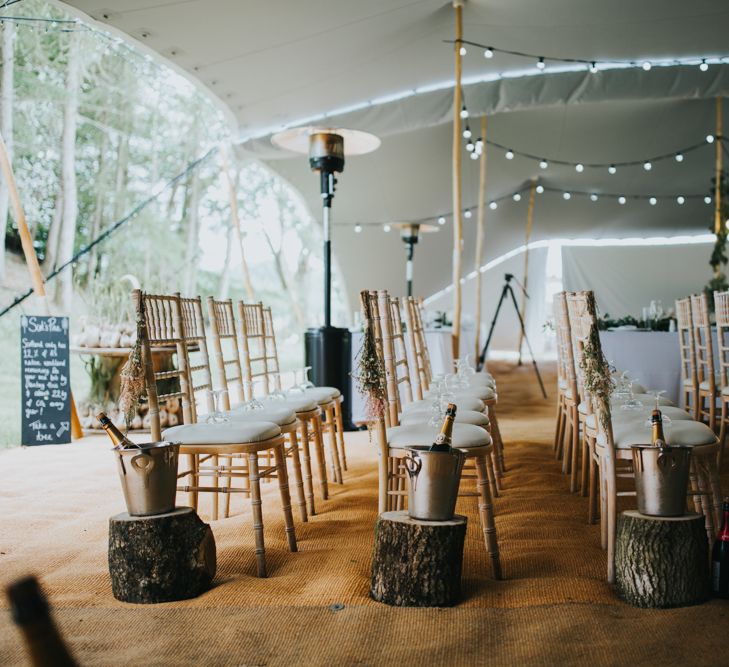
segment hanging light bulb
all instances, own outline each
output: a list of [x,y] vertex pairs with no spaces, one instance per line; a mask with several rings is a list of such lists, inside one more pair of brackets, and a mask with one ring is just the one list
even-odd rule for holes
[[468,125],[466,125],[466,127],[463,132],[463,138],[466,139],[470,139],[472,135],[472,133]]
[[495,201],[491,201],[489,204],[489,208],[492,210],[494,210],[498,208],[498,203]]
[[598,70],[596,62],[595,63],[594,61],[590,63],[589,70],[592,73],[597,73]]
[[650,70],[652,66],[650,62],[648,61],[644,61],[642,64],[642,68],[644,71],[648,71]]
[[683,205],[685,202],[685,198],[682,196],[678,196],[676,200],[679,205]]
[[598,195],[593,193],[593,194],[590,195],[590,198],[592,202],[597,202],[598,200]]
[[621,205],[625,205],[626,203],[626,197],[624,196],[620,196],[618,199],[619,204]]
[[476,141],[476,152],[481,153],[483,149],[483,142],[482,138],[479,137]]
[[437,220],[438,224],[441,225],[441,226],[446,224],[446,219],[444,216],[440,216]]
[[383,229],[383,230],[385,233],[389,233],[391,230],[391,225],[389,224],[384,224]]
[[470,158],[473,160],[477,160],[479,157],[479,152],[475,150],[472,153],[471,151]]
[[511,160],[514,158],[514,153],[510,148],[505,154],[506,159]]
[[706,61],[706,59],[702,59],[700,64],[699,67],[700,71],[704,72],[708,70],[709,67]]
[[459,50],[459,52],[461,56],[465,56],[467,54],[467,50],[465,46],[462,45]]
[[513,195],[513,199],[515,202],[519,202],[521,199],[521,194],[517,192]]
[[471,152],[474,151],[475,147],[474,143],[473,142],[469,140],[465,147],[467,151]]
[[543,159],[539,161],[539,167],[542,169],[546,169],[548,168],[548,164],[547,160]]
[[545,64],[544,59],[543,57],[539,57],[539,58],[536,65],[538,69],[543,70],[544,70],[546,65]]
[[459,114],[461,119],[465,119],[469,117],[469,113],[465,105],[466,104],[464,104]]
[[704,199],[704,203],[707,204],[711,204],[712,200],[713,199],[709,196],[705,196]]
[[536,186],[536,191],[538,194],[542,194],[544,192],[544,188],[541,184]]
[[363,228],[361,224],[356,224],[354,228],[355,233],[361,233]]
[[571,193],[569,192],[564,192],[563,195],[563,199],[568,200],[572,199],[571,198]]
[[465,209],[464,213],[464,217],[467,219],[469,219],[472,217],[472,213],[470,209]]
[[644,170],[649,171],[652,169],[652,164],[650,161],[646,161],[643,165]]
[[715,138],[712,134],[710,134],[706,136],[706,142],[710,144],[711,144],[714,142]]
[[584,170],[584,165],[580,163],[579,163],[575,165],[575,169],[578,173],[582,173]]
[[675,156],[676,163],[677,162],[681,163],[684,159],[684,157],[682,153],[677,153]]
[[615,174],[617,170],[615,166],[616,165],[610,165],[608,168],[608,172],[609,174],[613,175]]
[[649,200],[650,205],[655,206],[657,203],[657,199],[654,197],[650,197]]
[[484,57],[488,59],[493,58],[494,54],[494,52],[492,48],[488,47],[486,47],[484,51]]

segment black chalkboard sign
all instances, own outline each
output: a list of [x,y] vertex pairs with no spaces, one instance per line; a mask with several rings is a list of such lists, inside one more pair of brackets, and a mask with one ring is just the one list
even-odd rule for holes
[[70,412],[69,321],[67,317],[36,316],[23,315],[21,319],[22,411],[22,445],[65,444],[71,442]]

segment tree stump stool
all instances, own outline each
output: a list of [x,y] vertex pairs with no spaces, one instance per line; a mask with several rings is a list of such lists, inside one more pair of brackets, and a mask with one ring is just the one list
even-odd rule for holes
[[434,522],[411,519],[405,511],[383,513],[378,519],[375,528],[375,544],[372,565],[371,598],[395,606],[433,607],[452,606],[460,600],[462,562],[467,520],[464,516],[457,515],[450,521]]
[[710,597],[710,585],[708,555],[708,546],[703,517],[697,514],[688,514],[681,517],[654,517],[643,515],[636,511],[625,511],[619,518],[616,541],[615,562],[616,588],[619,597],[630,604],[641,608],[669,608],[700,604]]
[[202,521],[192,508],[182,507],[165,514],[138,517],[123,513],[112,517],[109,522],[109,541],[108,560],[113,594],[116,599],[126,602],[141,603],[155,603],[181,600],[195,597],[208,589],[216,571],[216,551],[214,538],[210,526]]

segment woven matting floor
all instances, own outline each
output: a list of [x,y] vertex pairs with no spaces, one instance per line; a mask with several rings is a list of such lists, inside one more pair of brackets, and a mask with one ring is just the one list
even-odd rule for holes
[[[275,484],[264,484],[264,512],[269,579],[256,579],[250,514],[246,499],[234,497],[234,517],[212,523],[218,549],[218,571],[213,589],[195,600],[149,606],[126,605],[112,598],[106,563],[107,518],[123,510],[123,500],[107,440],[92,437],[68,446],[15,449],[0,453],[0,584],[29,572],[38,574],[54,606],[55,616],[81,665],[300,665],[469,664],[510,665],[601,664],[726,665],[729,603],[714,601],[698,607],[660,611],[637,610],[619,602],[605,581],[605,557],[599,545],[599,527],[586,524],[587,500],[567,492],[567,482],[553,458],[554,396],[542,401],[531,367],[495,366],[500,392],[499,417],[506,448],[507,473],[504,493],[494,503],[505,581],[492,581],[472,497],[459,502],[458,512],[469,516],[463,579],[465,598],[459,606],[448,610],[391,608],[368,599],[369,574],[376,506],[377,475],[374,450],[365,433],[347,434],[349,469],[344,486],[332,485],[329,502],[318,501],[318,515],[297,526],[300,552],[292,554],[287,550]],[[0,618],[0,665],[25,664],[19,637],[6,612]],[[553,368],[544,368],[548,387],[555,386]]]

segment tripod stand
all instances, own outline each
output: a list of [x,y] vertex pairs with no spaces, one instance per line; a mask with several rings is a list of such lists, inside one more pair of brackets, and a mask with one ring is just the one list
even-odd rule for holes
[[505,281],[495,313],[491,323],[487,339],[479,357],[477,366],[478,370],[482,369],[484,364],[488,349],[502,304],[508,293],[510,295],[520,324],[521,332],[526,343],[530,354],[532,358],[532,362],[544,399],[548,397],[530,344],[526,334],[524,322],[520,312],[511,282],[512,278],[516,281],[526,297],[530,297],[524,288],[512,274],[507,273],[505,276]]

